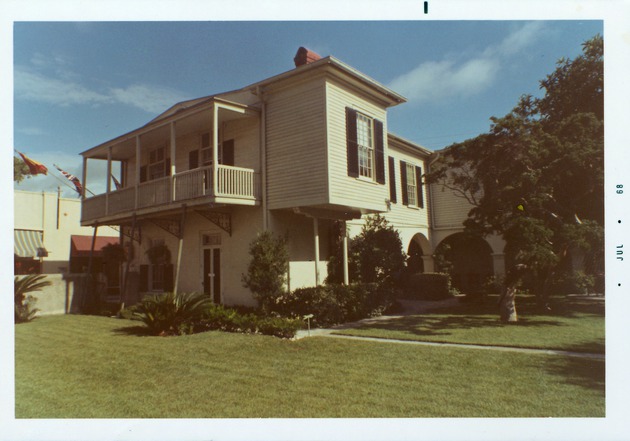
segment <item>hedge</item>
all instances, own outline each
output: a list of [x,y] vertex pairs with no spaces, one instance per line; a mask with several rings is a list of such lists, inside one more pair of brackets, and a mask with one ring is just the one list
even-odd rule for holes
[[309,314],[313,314],[312,324],[317,327],[321,327],[358,320],[368,317],[383,314],[381,313],[393,304],[394,290],[390,287],[373,283],[369,284],[353,284],[349,285],[333,284],[297,289],[280,297],[274,307],[274,311],[283,316],[292,317],[302,317]]

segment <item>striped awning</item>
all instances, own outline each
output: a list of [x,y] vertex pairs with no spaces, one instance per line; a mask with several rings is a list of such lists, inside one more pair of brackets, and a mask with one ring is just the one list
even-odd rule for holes
[[42,238],[43,234],[42,231],[30,230],[14,230],[14,254],[17,256],[26,258],[31,257],[31,258],[38,257],[46,257],[48,253],[43,244]]

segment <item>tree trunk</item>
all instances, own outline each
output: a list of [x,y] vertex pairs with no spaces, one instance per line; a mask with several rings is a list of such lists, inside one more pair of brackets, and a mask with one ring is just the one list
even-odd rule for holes
[[501,298],[499,304],[500,314],[500,318],[501,322],[506,323],[514,323],[518,321],[517,316],[515,301],[516,289],[514,286],[507,286]]

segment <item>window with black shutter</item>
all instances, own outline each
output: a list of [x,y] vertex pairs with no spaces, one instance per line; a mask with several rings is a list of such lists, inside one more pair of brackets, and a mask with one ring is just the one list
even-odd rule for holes
[[357,144],[357,113],[354,109],[346,108],[346,125],[347,147],[347,168],[348,176],[353,177],[359,177],[359,172],[358,146]]
[[402,198],[402,204],[408,206],[409,204],[408,194],[407,179],[407,166],[406,162],[402,161],[400,161],[401,182]]
[[353,177],[360,177],[375,181],[380,184],[385,184],[384,133],[384,129],[383,122],[372,118],[356,111],[350,108],[346,108],[346,113],[348,176]]
[[390,195],[390,201],[393,203],[397,203],[396,181],[395,172],[395,162],[394,158],[390,156],[388,159],[388,164]]
[[230,139],[223,142],[221,148],[222,155],[222,159],[221,164],[229,166],[234,166],[235,164],[234,140]]

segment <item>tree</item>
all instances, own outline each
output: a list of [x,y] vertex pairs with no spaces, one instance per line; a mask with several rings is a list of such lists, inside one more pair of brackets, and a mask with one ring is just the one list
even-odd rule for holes
[[583,44],[583,53],[574,60],[560,59],[556,70],[540,83],[545,93],[541,98],[523,96],[516,107],[503,118],[493,117],[490,132],[454,145],[441,152],[426,181],[440,183],[452,189],[472,205],[465,226],[468,231],[482,235],[501,234],[506,242],[506,279],[501,304],[503,321],[516,321],[514,297],[518,285],[527,282],[541,304],[545,306],[551,280],[562,262],[576,247],[593,256],[599,255],[603,246],[603,197],[604,193],[603,148],[603,38],[596,36]]
[[260,234],[250,244],[249,253],[251,257],[247,274],[243,275],[242,280],[245,287],[250,289],[262,308],[267,312],[273,310],[273,306],[286,290],[287,275],[289,267],[289,256],[285,238],[277,237],[267,231]]
[[22,159],[14,156],[13,158],[14,166],[14,182],[18,183],[18,184],[24,180],[24,178],[30,178],[31,174],[27,166]]

